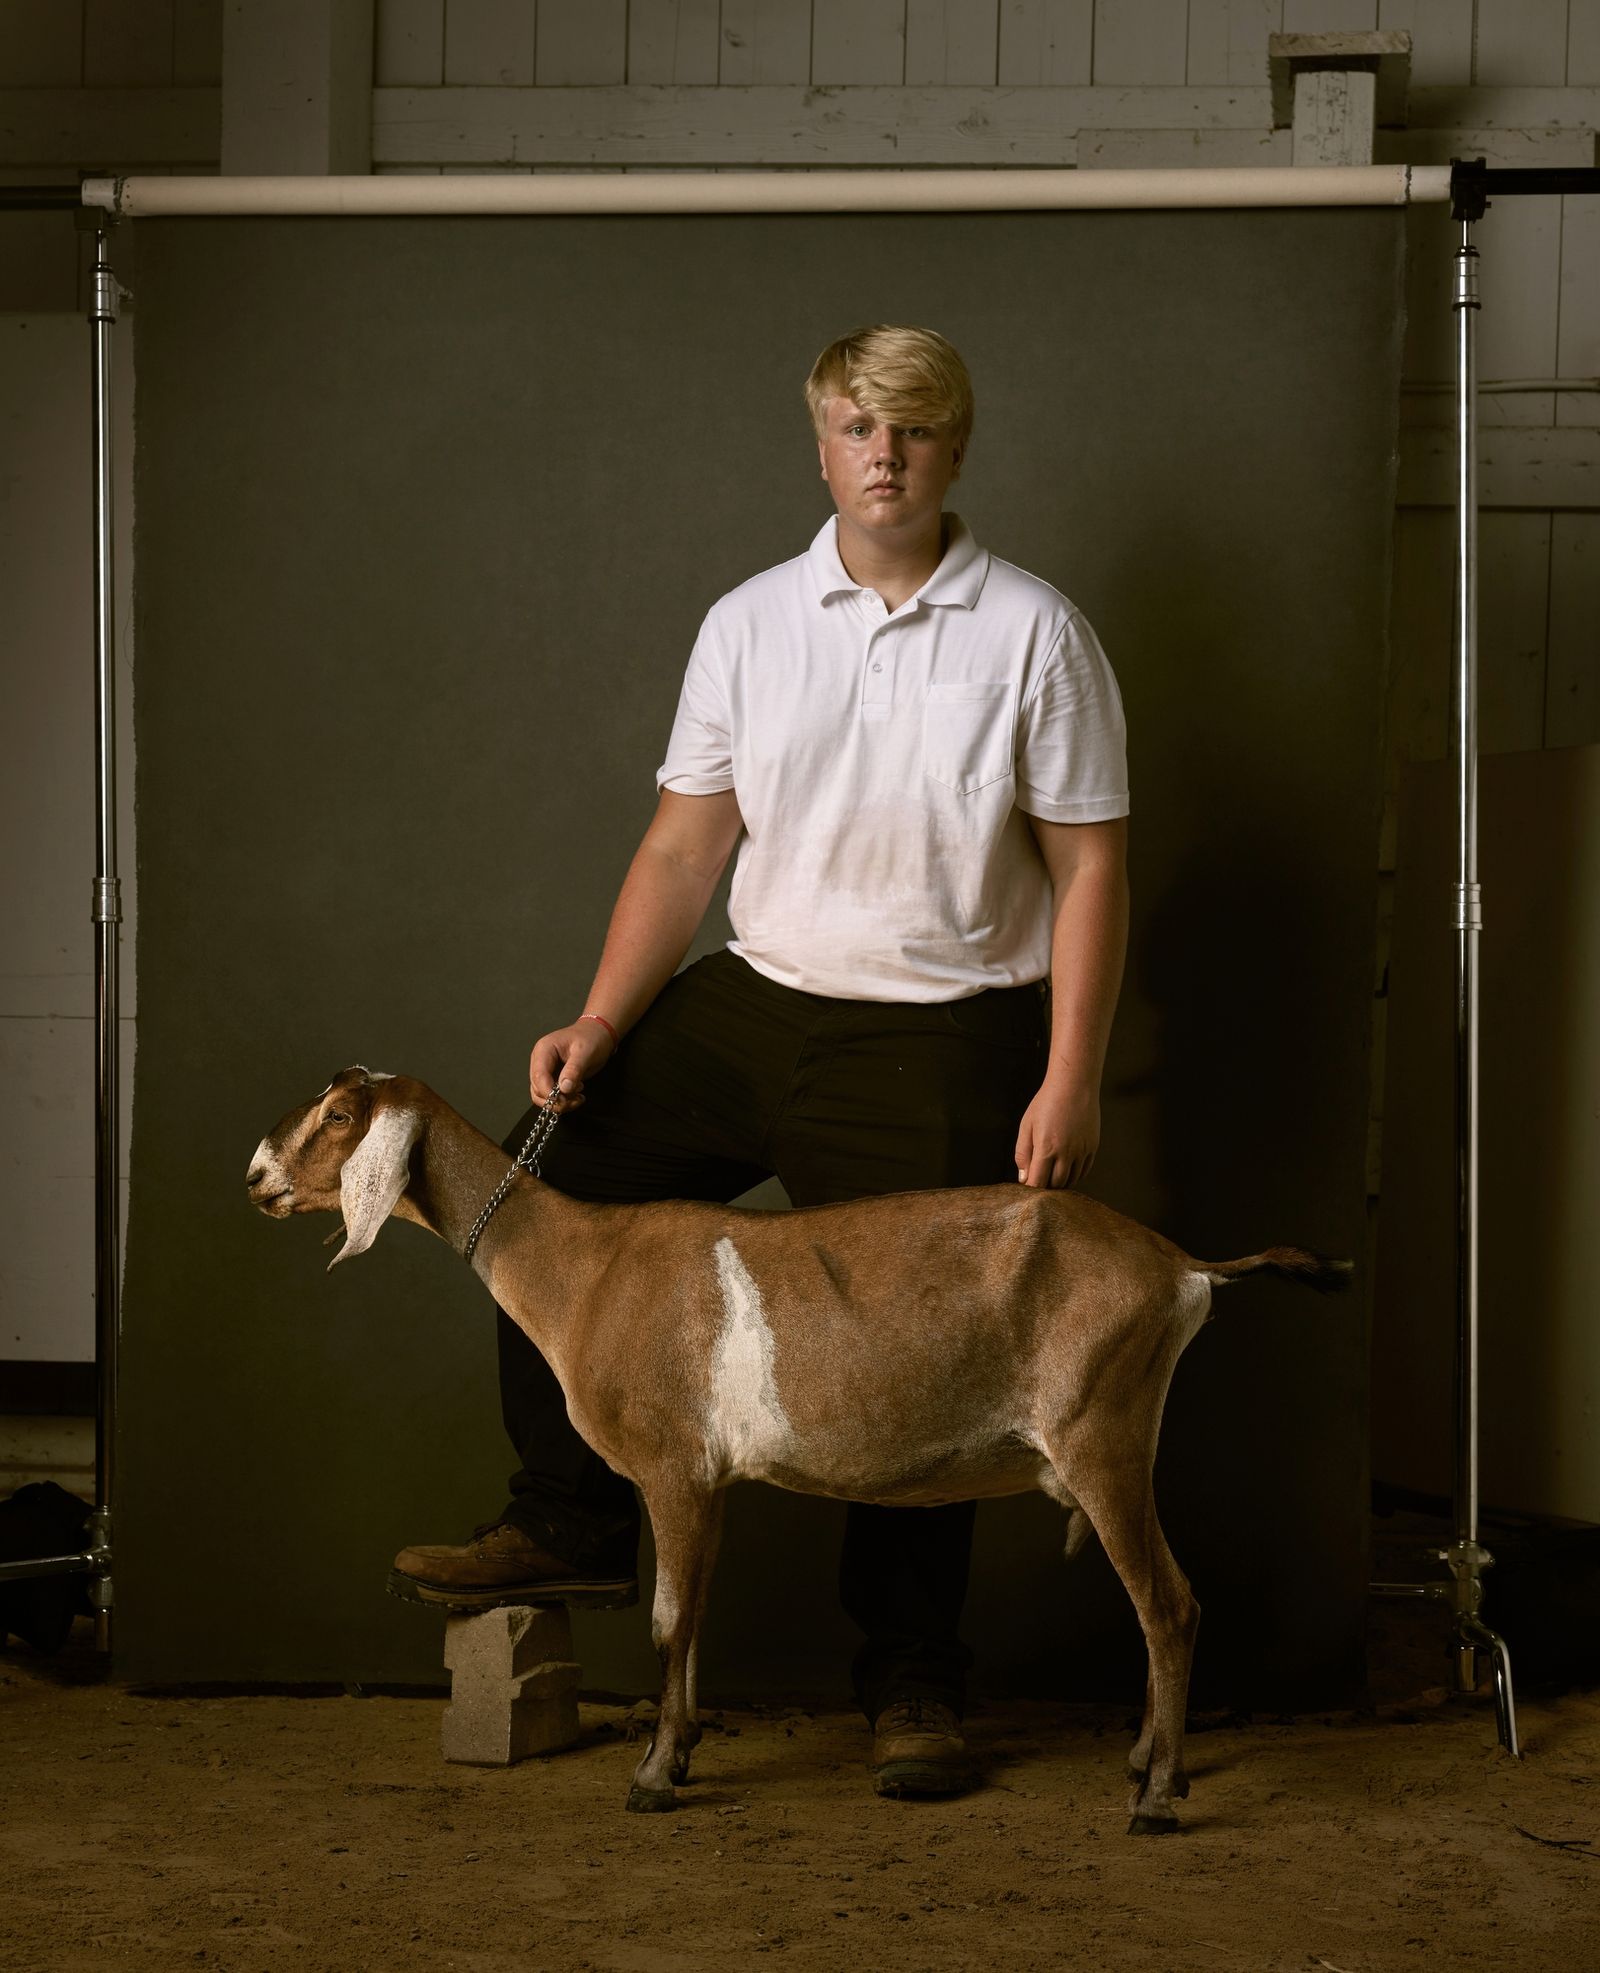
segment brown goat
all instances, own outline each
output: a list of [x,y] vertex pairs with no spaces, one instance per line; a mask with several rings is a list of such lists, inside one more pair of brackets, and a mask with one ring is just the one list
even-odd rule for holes
[[[640,1489],[654,1529],[658,1567],[652,1630],[664,1676],[658,1729],[632,1780],[629,1809],[670,1809],[696,1739],[695,1646],[719,1538],[723,1488],[741,1478],[846,1500],[921,1506],[1041,1489],[1068,1510],[1067,1555],[1094,1530],[1133,1601],[1149,1651],[1143,1726],[1130,1758],[1134,1834],[1176,1828],[1185,1708],[1198,1606],[1158,1524],[1151,1477],[1163,1405],[1177,1359],[1209,1315],[1212,1287],[1264,1267],[1320,1288],[1344,1285],[1350,1267],[1289,1246],[1219,1265],[1194,1261],[1162,1237],[1081,1194],[1004,1185],[896,1194],[778,1214],[682,1200],[620,1206],[579,1203],[520,1170],[472,1255],[474,1271],[552,1365],[582,1438]],[[246,1177],[251,1201],[270,1216],[342,1210],[347,1239],[330,1266],[369,1247],[391,1212],[428,1227],[461,1254],[476,1217],[506,1173],[506,1155],[421,1083],[351,1067],[263,1139]]]

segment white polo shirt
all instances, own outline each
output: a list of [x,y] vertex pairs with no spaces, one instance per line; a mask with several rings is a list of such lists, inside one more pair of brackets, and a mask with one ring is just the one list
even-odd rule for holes
[[894,612],[843,568],[831,517],[804,554],[752,578],[712,606],[691,655],[658,788],[691,795],[735,790],[745,827],[730,893],[731,949],[772,980],[824,996],[892,1002],[941,1002],[1044,978],[1050,967],[1051,884],[1024,816],[1066,823],[1098,822],[1128,813],[1123,716],[1115,678],[1087,620],[1053,587],[981,549],[958,517],[949,515],[946,553],[925,585]]

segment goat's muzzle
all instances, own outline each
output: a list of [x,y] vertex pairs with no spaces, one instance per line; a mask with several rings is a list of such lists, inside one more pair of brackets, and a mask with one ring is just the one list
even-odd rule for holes
[[294,1196],[293,1185],[277,1159],[258,1150],[246,1177],[247,1193],[251,1203],[269,1217],[286,1217],[292,1213]]

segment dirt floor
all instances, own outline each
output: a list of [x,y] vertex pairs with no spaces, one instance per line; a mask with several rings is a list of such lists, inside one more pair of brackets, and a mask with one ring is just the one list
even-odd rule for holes
[[[1188,1752],[1194,1786],[1181,1835],[1141,1840],[1125,1836],[1125,1710],[1044,1704],[990,1705],[969,1723],[988,1778],[978,1793],[945,1803],[902,1804],[873,1797],[865,1776],[866,1729],[852,1716],[791,1710],[713,1713],[678,1813],[631,1817],[621,1807],[639,1751],[626,1705],[585,1705],[577,1748],[505,1771],[446,1766],[439,1757],[439,1698],[137,1695],[102,1680],[86,1633],[51,1660],[14,1645],[0,1658],[4,1862],[0,1872],[0,1968],[29,1973],[113,1966],[222,1972],[450,1968],[476,1973],[745,1969],[763,1954],[814,1969],[1171,1969],[1173,1973],[1387,1973],[1387,1969],[1600,1969],[1600,1692],[1523,1702],[1524,1762],[1498,1751],[1489,1702],[1395,1688],[1362,1714],[1194,1722]],[[1406,1609],[1402,1620],[1432,1637],[1438,1615]]]

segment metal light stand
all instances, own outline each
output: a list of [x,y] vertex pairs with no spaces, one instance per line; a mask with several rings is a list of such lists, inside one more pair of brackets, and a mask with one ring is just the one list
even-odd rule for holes
[[1456,1299],[1454,1541],[1433,1554],[1448,1570],[1448,1580],[1418,1584],[1374,1582],[1373,1594],[1441,1600],[1450,1608],[1454,1641],[1453,1680],[1458,1694],[1477,1690],[1479,1653],[1491,1660],[1499,1741],[1513,1757],[1520,1757],[1509,1648],[1482,1620],[1483,1574],[1494,1559],[1478,1539],[1478,1451],[1479,937],[1481,925],[1477,843],[1477,702],[1478,596],[1476,332],[1479,309],[1477,250],[1472,242],[1472,225],[1487,207],[1481,183],[1456,165],[1452,216],[1459,226],[1454,285],[1457,432],[1455,645],[1452,698],[1452,739],[1456,778],[1457,876],[1453,897],[1455,1018],[1455,1295]]
[[112,1625],[112,1514],[120,1312],[119,1089],[119,947],[122,916],[117,856],[111,395],[112,335],[121,295],[108,259],[109,232],[103,221],[97,228],[90,321],[93,344],[93,442],[95,485],[94,597],[95,601],[98,871],[93,891],[93,916],[96,927],[96,1299],[97,1331],[96,1508],[91,1518],[90,1597],[96,1611],[96,1648],[110,1650]]
[[1452,738],[1456,770],[1457,880],[1454,887],[1456,1295],[1454,1541],[1433,1553],[1449,1571],[1447,1581],[1371,1584],[1373,1594],[1442,1600],[1452,1612],[1454,1689],[1463,1693],[1477,1690],[1479,1654],[1490,1659],[1499,1741],[1514,1758],[1520,1755],[1508,1644],[1482,1621],[1483,1573],[1494,1559],[1478,1539],[1479,1143],[1479,937],[1481,926],[1477,841],[1477,694],[1478,608],[1476,330],[1479,310],[1478,257],[1471,228],[1487,209],[1487,193],[1518,194],[1593,191],[1600,179],[1597,171],[1489,171],[1480,160],[1452,162],[1452,216],[1460,229],[1455,255],[1457,486],[1455,641],[1452,702]]
[[[92,443],[94,479],[93,573],[98,871],[94,881],[92,911],[97,936],[95,1027],[97,1084],[95,1164],[95,1257],[97,1357],[96,1504],[90,1517],[88,1546],[82,1553],[0,1564],[0,1581],[66,1574],[88,1575],[97,1650],[110,1651],[112,1619],[112,1515],[120,1307],[119,1118],[119,940],[122,913],[117,865],[111,389],[113,332],[121,293],[108,260],[109,218],[96,214],[96,246],[89,317],[92,348]],[[30,188],[7,205],[58,206],[81,203],[78,188]]]

